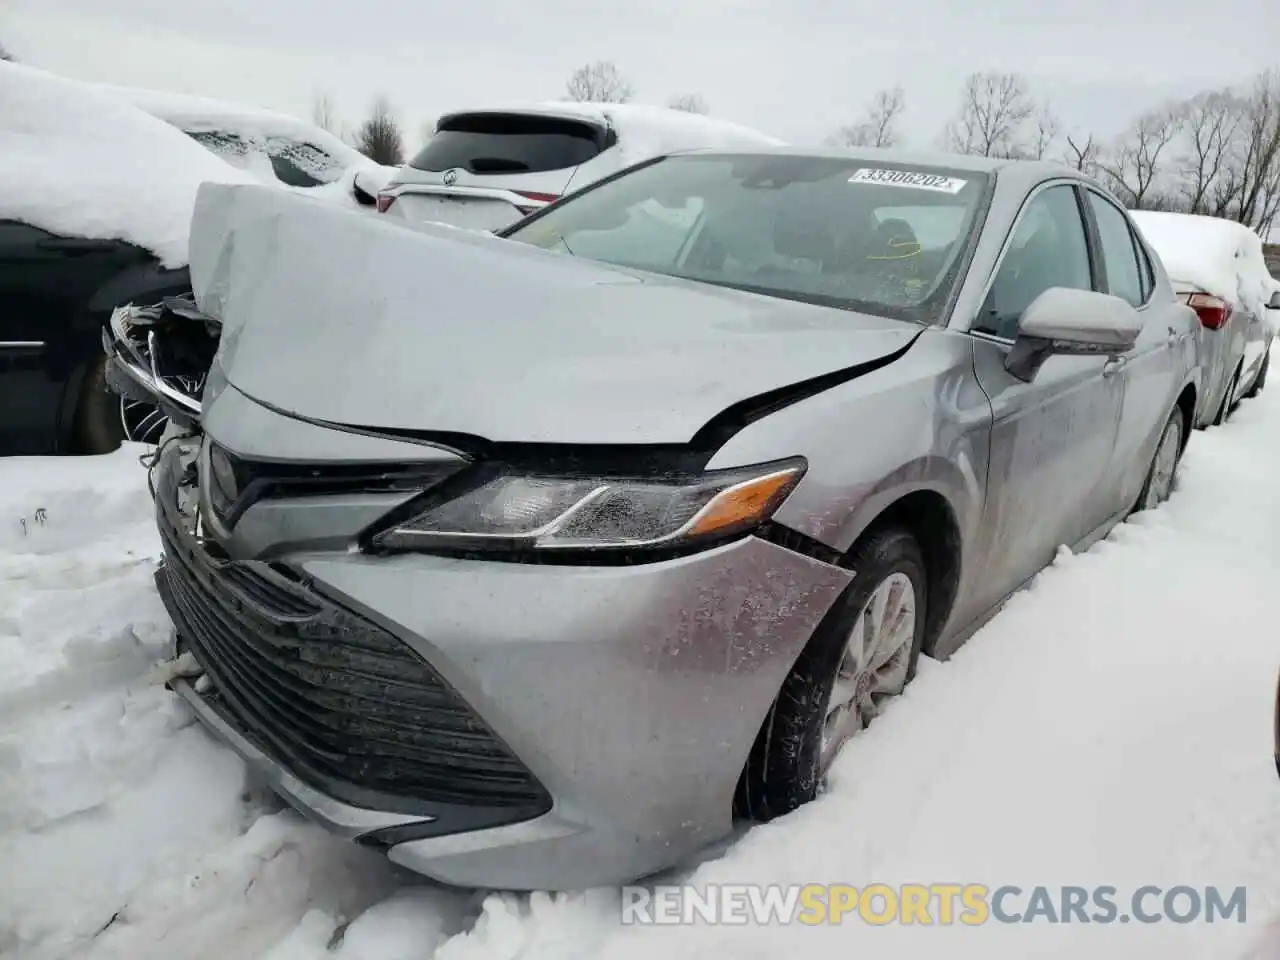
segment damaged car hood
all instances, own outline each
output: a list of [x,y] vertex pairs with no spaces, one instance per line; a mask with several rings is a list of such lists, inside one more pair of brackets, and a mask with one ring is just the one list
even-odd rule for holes
[[224,325],[216,365],[221,376],[248,396],[284,412],[312,420],[373,429],[469,434],[496,442],[590,444],[687,442],[716,415],[745,400],[824,375],[879,362],[906,348],[923,329],[912,324],[631,271],[444,226],[413,229],[269,188],[210,184],[200,188],[191,235],[191,277],[199,308]]

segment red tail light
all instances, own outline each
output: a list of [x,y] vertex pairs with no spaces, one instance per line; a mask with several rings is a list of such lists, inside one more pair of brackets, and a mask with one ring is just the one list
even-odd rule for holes
[[544,204],[553,202],[559,199],[559,195],[555,194],[526,191],[513,191],[517,194],[528,199]]
[[376,211],[379,213],[385,213],[392,205],[396,199],[395,195],[380,193],[376,197]]
[[1232,313],[1232,304],[1222,299],[1208,294],[1194,293],[1187,296],[1187,303],[1197,314],[1203,327],[1210,330],[1217,330],[1225,326]]

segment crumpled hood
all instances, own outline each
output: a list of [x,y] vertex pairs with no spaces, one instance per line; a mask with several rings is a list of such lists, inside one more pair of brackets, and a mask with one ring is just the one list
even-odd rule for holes
[[289,414],[348,426],[470,434],[496,442],[589,444],[684,443],[717,414],[740,401],[808,379],[881,359],[907,346],[921,330],[911,324],[633,272],[445,226],[414,229],[269,187],[208,185],[200,188],[191,235],[191,276],[199,308],[224,324],[218,360],[222,375],[245,394]]

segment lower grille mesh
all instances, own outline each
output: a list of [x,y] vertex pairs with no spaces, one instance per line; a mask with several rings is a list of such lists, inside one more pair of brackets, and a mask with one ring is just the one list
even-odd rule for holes
[[174,523],[166,504],[157,510],[166,559],[156,578],[161,594],[182,640],[209,675],[215,689],[205,699],[249,739],[300,778],[336,798],[357,806],[414,813],[422,803],[496,807],[527,807],[531,816],[551,807],[544,789],[430,666],[394,635],[261,564],[215,561]]

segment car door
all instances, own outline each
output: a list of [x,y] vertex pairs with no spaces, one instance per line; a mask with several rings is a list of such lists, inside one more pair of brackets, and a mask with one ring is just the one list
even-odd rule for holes
[[1250,388],[1260,372],[1262,364],[1269,349],[1272,335],[1271,322],[1268,316],[1268,304],[1270,300],[1272,280],[1267,269],[1261,239],[1254,235],[1243,238],[1238,255],[1240,282],[1240,299],[1247,316],[1247,326],[1245,331],[1240,388],[1242,393]]
[[91,357],[101,353],[100,328],[90,322],[89,300],[107,280],[143,254],[120,241],[57,236],[24,223],[0,220],[0,455],[55,453],[72,410],[65,409],[69,386]]
[[24,223],[0,220],[0,454],[52,452],[64,379],[60,374],[58,356],[70,322],[69,305],[64,298],[66,258],[49,244],[56,239],[46,232]]
[[1147,253],[1122,209],[1096,190],[1086,189],[1087,211],[1098,257],[1097,290],[1119,297],[1135,307],[1144,324],[1134,347],[1118,359],[1124,386],[1122,411],[1115,452],[1117,469],[1111,474],[1120,506],[1135,503],[1142,489],[1152,456],[1177,394],[1174,382],[1174,347],[1181,343],[1185,331],[1172,324],[1166,304],[1153,303],[1154,273]]
[[974,345],[975,374],[992,405],[988,479],[975,588],[978,609],[993,605],[1049,563],[1059,545],[1078,543],[1107,520],[1117,509],[1113,472],[1124,385],[1117,365],[1102,356],[1050,356],[1029,384],[1008,373],[1006,363],[1023,312],[1037,296],[1052,287],[1093,289],[1096,269],[1079,193],[1073,181],[1043,183],[1025,201],[990,283],[982,308],[970,329]]

